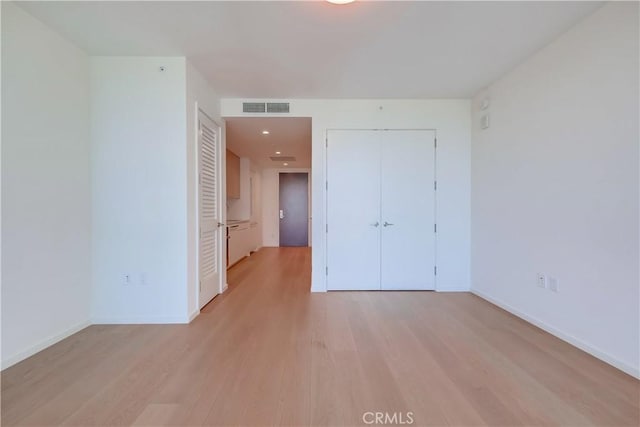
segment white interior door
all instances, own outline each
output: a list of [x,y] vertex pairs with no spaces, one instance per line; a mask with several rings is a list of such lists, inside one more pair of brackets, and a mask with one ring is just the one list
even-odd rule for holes
[[434,195],[435,169],[435,131],[415,130],[381,131],[381,224],[381,290],[435,290],[434,266],[435,260],[435,199]]
[[380,152],[379,131],[329,131],[327,141],[327,195],[328,199],[327,208],[327,290],[380,290],[380,252],[379,248],[380,218]]
[[199,302],[200,309],[211,300],[219,292],[221,243],[222,242],[220,222],[221,210],[219,192],[219,174],[220,156],[218,132],[218,126],[203,113],[199,111],[198,123],[199,183],[198,187],[199,199]]

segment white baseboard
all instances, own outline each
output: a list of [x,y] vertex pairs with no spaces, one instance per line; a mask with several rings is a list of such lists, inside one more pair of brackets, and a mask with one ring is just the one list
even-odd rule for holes
[[[453,286],[445,287],[437,286],[435,290],[433,291],[440,292],[470,292],[470,290],[468,286],[464,286],[458,287]],[[314,287],[313,284],[310,290],[311,293],[324,293],[328,292],[325,288]]]
[[190,323],[200,314],[200,310],[198,308],[189,315],[188,323]]
[[91,322],[87,320],[79,323],[57,334],[55,334],[5,359],[1,363],[1,369],[3,370],[33,355],[70,336],[91,325]]
[[436,285],[436,287],[435,291],[438,292],[469,292],[470,290],[469,286],[467,285]]
[[225,283],[223,288],[221,292],[222,293],[223,293],[228,289],[228,285],[229,284]]
[[640,369],[624,362],[609,354],[571,335],[565,333],[544,322],[482,292],[475,289],[470,289],[472,293],[485,300],[530,323],[566,342],[586,352],[616,368],[636,378],[640,379]]
[[136,316],[130,317],[124,316],[122,317],[98,317],[92,318],[92,324],[186,324],[190,321],[188,316]]
[[310,290],[311,293],[326,293],[327,291],[327,290],[324,283],[318,286],[314,286],[314,283],[312,282]]

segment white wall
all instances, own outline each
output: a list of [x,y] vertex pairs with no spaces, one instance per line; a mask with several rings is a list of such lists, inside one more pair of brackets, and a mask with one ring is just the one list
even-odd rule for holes
[[[263,246],[270,247],[279,247],[279,174],[282,172],[304,172],[309,173],[309,184],[312,189],[312,180],[311,169],[307,168],[269,168],[262,171],[262,191],[263,195],[262,212],[262,221],[263,225],[262,232],[262,238]],[[312,246],[312,223],[310,220],[309,229],[309,246]],[[312,196],[310,190],[309,195],[309,208],[308,213],[312,212]]]
[[[637,376],[639,361],[639,336],[638,161],[638,92],[638,3],[611,3],[602,8],[475,97],[473,105],[472,186],[472,254],[473,290],[601,358]],[[490,98],[490,129],[480,130],[478,105],[485,96]],[[538,271],[559,279],[559,293],[536,287]]]
[[[284,100],[291,102],[291,117],[312,117],[312,238],[313,242],[312,261],[312,291],[326,291],[326,277],[324,273],[326,251],[325,244],[325,210],[326,206],[325,181],[326,162],[325,155],[325,138],[327,129],[408,128],[430,128],[438,131],[438,190],[437,194],[438,214],[438,267],[437,290],[469,290],[469,246],[470,232],[469,215],[470,183],[469,179],[470,145],[470,101],[466,100],[303,100]],[[241,112],[243,99],[222,99],[221,113],[224,117],[241,116],[252,116]]]
[[[91,167],[93,210],[93,286],[92,313],[95,323],[161,323],[184,322],[188,320],[187,296],[188,252],[188,169],[187,164],[186,65],[184,57],[92,57],[91,64],[92,163]],[[126,284],[124,278],[128,273],[131,283]]]
[[[220,138],[224,138],[224,124],[220,116],[220,102],[215,92],[209,84],[188,60],[186,62],[186,142],[186,153],[187,231],[187,284],[186,288],[189,318],[191,319],[199,313],[198,302],[198,229],[197,214],[198,204],[197,185],[198,165],[197,138],[198,108],[221,126]],[[220,200],[226,200],[226,187],[221,184],[221,191]],[[221,284],[226,284],[226,269],[221,269]],[[225,176],[224,167],[224,162],[221,162],[220,177]],[[221,221],[223,222],[226,215],[226,209],[221,209]],[[226,259],[226,253],[223,253],[221,259]],[[223,252],[226,250],[226,245],[223,245]]]
[[91,281],[90,264],[89,112],[89,59],[83,52],[11,3],[2,2],[2,295],[2,368],[6,367],[26,357],[88,325]]
[[257,250],[263,246],[263,220],[262,216],[263,208],[262,171],[257,169],[251,169],[252,189],[251,195],[252,201],[250,220],[250,225],[252,229],[252,240],[255,244],[253,250]]
[[227,211],[228,219],[233,220],[250,220],[251,212],[250,213],[251,203],[250,185],[251,167],[251,162],[249,158],[241,157],[240,160],[240,198],[227,200]]

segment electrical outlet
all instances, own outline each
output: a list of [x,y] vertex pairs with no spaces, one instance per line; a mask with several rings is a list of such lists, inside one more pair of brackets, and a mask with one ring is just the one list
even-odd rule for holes
[[545,274],[539,273],[537,275],[537,286],[541,288],[547,288],[547,282]]
[[489,113],[487,113],[481,116],[481,127],[482,129],[486,129],[490,127],[490,118]]
[[129,274],[124,274],[122,277],[122,284],[125,286],[129,286],[132,284],[131,281],[131,275]]
[[557,278],[553,277],[549,277],[548,282],[548,287],[551,291],[555,292],[559,292],[559,281]]

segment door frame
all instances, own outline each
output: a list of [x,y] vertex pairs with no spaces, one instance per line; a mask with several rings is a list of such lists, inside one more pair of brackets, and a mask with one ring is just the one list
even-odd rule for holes
[[308,240],[308,247],[312,247],[312,239],[311,234],[312,230],[312,217],[311,213],[312,203],[311,190],[312,192],[311,179],[311,168],[294,168],[290,169],[276,169],[277,173],[277,198],[276,215],[278,219],[278,247],[280,247],[280,222],[279,217],[280,197],[279,199],[280,191],[280,173],[301,173],[307,175],[307,196],[308,214],[307,218]]
[[[437,142],[438,138],[438,130],[435,128],[359,128],[326,128],[324,137],[325,141],[323,153],[324,159],[324,176],[326,185],[323,192],[324,202],[324,210],[323,215],[326,223],[328,216],[329,208],[328,169],[329,171],[328,156],[328,144],[331,131],[433,131],[435,140],[434,142],[433,173],[434,184],[438,182],[438,146]],[[438,233],[436,232],[434,236],[434,290],[438,292],[438,277],[437,273],[438,257]],[[324,250],[324,263],[325,271],[328,272],[328,265],[329,237],[327,228],[325,233]],[[434,223],[438,223],[438,196],[437,185],[433,192],[434,202]],[[329,293],[328,286],[328,273],[324,275],[324,291]]]
[[[223,141],[223,129],[218,120],[216,120],[199,106],[197,102],[195,104],[195,166],[195,218],[196,229],[195,250],[195,297],[197,312],[201,311],[200,296],[200,194],[200,141],[199,128],[200,114],[204,115],[216,126],[217,136],[216,148],[218,157],[217,180],[218,185],[217,198],[218,201],[217,206],[219,222],[225,224],[226,222],[226,212],[221,201],[226,200],[226,180],[222,181],[226,168],[226,159],[221,154],[225,148]],[[217,262],[219,273],[217,296],[226,290],[226,244],[225,225],[218,228],[218,258]]]

